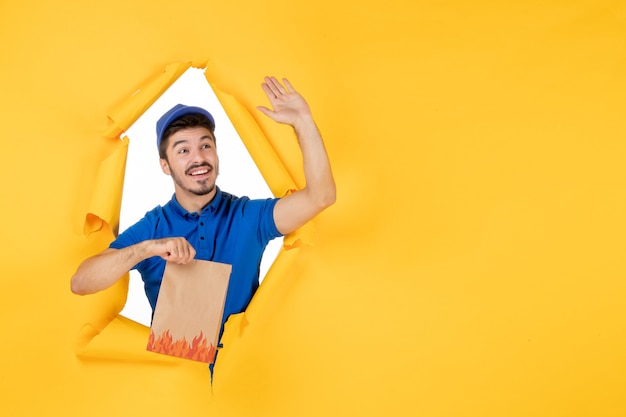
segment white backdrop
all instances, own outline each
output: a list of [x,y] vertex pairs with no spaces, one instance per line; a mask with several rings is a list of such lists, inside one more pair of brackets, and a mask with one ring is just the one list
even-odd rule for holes
[[[157,205],[162,205],[171,199],[174,189],[171,178],[161,171],[156,143],[156,122],[161,115],[178,103],[203,107],[213,115],[216,123],[217,150],[220,161],[220,174],[216,183],[221,189],[235,195],[246,195],[252,198],[265,198],[272,197],[271,192],[207,81],[202,69],[190,68],[125,132],[130,141],[123,191],[120,219],[120,233],[138,220],[148,211]],[[140,275],[135,271],[131,271],[128,300],[121,314],[149,327],[151,318],[151,309],[147,300]],[[271,241],[266,251],[261,266],[261,281],[275,259],[282,244],[282,238]]]

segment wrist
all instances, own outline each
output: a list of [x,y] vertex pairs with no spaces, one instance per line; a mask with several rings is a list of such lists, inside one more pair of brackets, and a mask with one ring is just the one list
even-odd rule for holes
[[317,128],[313,118],[311,114],[307,114],[299,117],[295,120],[292,126],[297,133],[303,133]]
[[139,243],[134,247],[135,251],[135,255],[138,261],[141,261],[150,257],[154,256],[153,251],[154,253],[154,245],[152,240],[146,240]]

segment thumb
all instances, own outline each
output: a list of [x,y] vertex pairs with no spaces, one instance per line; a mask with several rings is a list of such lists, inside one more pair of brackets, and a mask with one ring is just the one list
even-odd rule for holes
[[272,117],[273,116],[275,112],[266,107],[262,106],[257,106],[257,109],[266,115],[270,117]]

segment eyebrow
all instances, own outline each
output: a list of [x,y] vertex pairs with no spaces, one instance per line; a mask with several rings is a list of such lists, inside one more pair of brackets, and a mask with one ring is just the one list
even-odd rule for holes
[[175,142],[174,142],[172,146],[172,148],[174,148],[179,145],[185,143],[189,142],[186,140],[179,140]]
[[[182,144],[189,142],[187,139],[182,139],[173,143],[172,148],[174,148],[179,145]],[[210,135],[205,135],[200,138],[200,141],[207,140],[215,141],[214,140],[214,138]]]

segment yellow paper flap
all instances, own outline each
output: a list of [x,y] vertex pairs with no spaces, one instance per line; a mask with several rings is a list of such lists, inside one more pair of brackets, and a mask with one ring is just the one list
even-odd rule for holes
[[127,153],[129,141],[125,137],[121,142],[121,146],[102,162],[99,167],[91,199],[86,216],[84,227],[84,233],[88,234],[102,229],[103,222],[109,224],[114,234],[117,235],[119,226],[119,219]]
[[169,65],[159,74],[155,77],[148,80],[141,86],[127,99],[118,104],[110,111],[109,116],[111,124],[104,134],[107,137],[114,137],[118,136],[120,132],[126,131],[160,96],[191,66],[191,63],[174,63]]
[[223,92],[216,88],[212,85],[214,92],[250,154],[275,197],[285,195],[288,191],[296,188],[295,184],[278,155],[261,130],[257,123],[244,106],[239,103],[234,97]]

